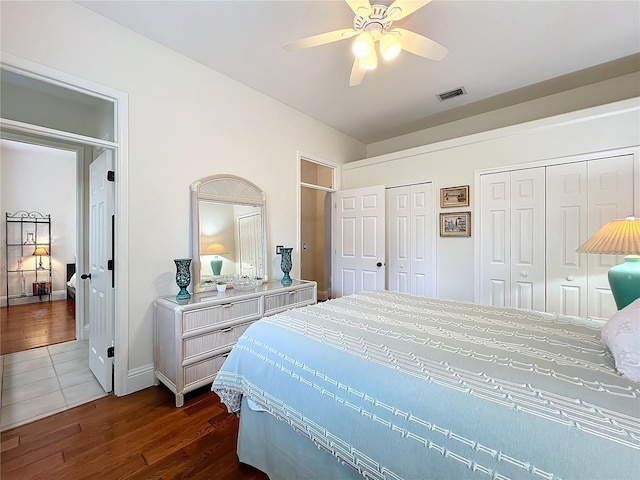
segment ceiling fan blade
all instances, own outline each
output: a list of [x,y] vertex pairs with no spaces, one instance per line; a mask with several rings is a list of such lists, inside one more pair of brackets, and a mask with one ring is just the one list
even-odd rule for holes
[[366,70],[359,68],[359,60],[356,56],[351,73],[349,82],[349,86],[355,86],[359,85],[362,81],[366,73]]
[[440,44],[430,39],[411,31],[400,28],[391,29],[391,32],[396,32],[400,34],[400,40],[402,49],[414,54],[417,55],[434,60],[440,60],[447,54],[449,50]]
[[401,19],[409,15],[425,5],[432,0],[397,0],[387,7],[387,18],[396,21]]
[[283,47],[286,51],[290,51],[307,48],[318,46],[352,37],[360,33],[352,28],[348,29],[342,29],[304,38],[284,45]]
[[[370,2],[367,0],[344,0],[355,14],[361,16],[367,16],[372,10]],[[364,11],[358,11],[364,8]]]

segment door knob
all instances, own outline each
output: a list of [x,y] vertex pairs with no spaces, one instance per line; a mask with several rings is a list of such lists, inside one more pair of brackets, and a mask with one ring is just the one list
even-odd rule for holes
[[574,277],[572,276],[567,276],[566,279],[568,281],[573,281],[574,279]]
[[383,266],[382,265],[382,263],[381,262],[377,262],[376,266],[379,267]]
[[87,274],[82,274],[80,278],[84,280],[89,279],[91,279],[91,273]]

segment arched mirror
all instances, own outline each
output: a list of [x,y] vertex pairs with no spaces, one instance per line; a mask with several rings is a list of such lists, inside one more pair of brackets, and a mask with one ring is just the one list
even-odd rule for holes
[[240,177],[229,175],[215,175],[198,180],[191,185],[192,227],[192,261],[194,281],[194,293],[216,289],[217,280],[243,276],[265,278],[266,274],[266,205],[264,192],[252,183]]

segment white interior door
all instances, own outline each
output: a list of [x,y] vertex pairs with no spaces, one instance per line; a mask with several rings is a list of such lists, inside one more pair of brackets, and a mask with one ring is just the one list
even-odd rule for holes
[[578,162],[547,167],[547,222],[549,227],[547,231],[547,303],[549,311],[575,316],[582,316],[586,315],[587,299],[587,260],[586,255],[579,254],[574,250],[587,239],[587,222],[588,218],[587,207],[587,162]]
[[435,295],[434,228],[434,196],[432,182],[387,189],[387,258],[388,286],[389,290],[409,293],[426,296]]
[[112,377],[113,359],[108,354],[108,349],[114,345],[114,290],[112,280],[112,271],[108,267],[108,263],[112,258],[112,221],[114,210],[114,183],[107,180],[107,172],[113,169],[113,153],[106,149],[90,164],[90,216],[89,263],[90,267],[89,308],[89,367],[106,392],[112,391]]
[[336,192],[336,221],[335,266],[333,280],[335,298],[366,290],[384,290],[385,283],[385,191],[383,186],[369,187]]
[[510,260],[511,218],[511,186],[510,171],[492,174],[482,175],[480,181],[481,208],[480,213],[480,230],[479,234],[481,239],[480,250],[480,303],[497,306],[510,306],[511,297],[510,290],[511,275]]
[[262,274],[262,265],[258,263],[257,259],[261,256],[260,251],[258,237],[261,230],[261,214],[240,215],[237,220],[238,228],[239,255],[240,271],[242,275],[254,277]]
[[511,306],[514,307],[542,311],[546,310],[545,267],[545,167],[511,171],[511,229],[510,248]]
[[[589,161],[587,166],[588,182],[588,238],[608,222],[613,219],[625,218],[634,214],[633,204],[634,194],[634,178],[633,155],[626,155]],[[587,289],[587,316],[592,317],[606,319],[610,318],[617,310],[608,280],[608,270],[613,266],[624,262],[624,256],[606,255],[580,254],[587,257],[588,274]]]

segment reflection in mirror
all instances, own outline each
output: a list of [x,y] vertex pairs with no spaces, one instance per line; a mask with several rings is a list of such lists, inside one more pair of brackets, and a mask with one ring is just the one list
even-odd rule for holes
[[266,257],[265,210],[264,193],[251,183],[239,177],[222,175],[218,175],[203,179],[191,185],[193,224],[192,238],[194,278],[194,291],[215,290],[217,281],[231,277],[247,276],[253,278],[265,278],[266,274],[264,261]]

